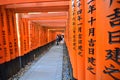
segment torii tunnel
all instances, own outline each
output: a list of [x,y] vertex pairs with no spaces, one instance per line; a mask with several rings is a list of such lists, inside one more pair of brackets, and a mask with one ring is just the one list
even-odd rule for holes
[[34,56],[35,57],[39,56],[39,53],[36,52],[44,50],[45,51],[47,47],[53,45],[56,41],[56,37],[59,33],[60,34],[64,35],[64,44],[66,45],[72,68],[72,70],[73,80],[120,80],[120,0],[0,0],[0,80],[7,80],[12,76],[22,69],[25,65],[34,60]]

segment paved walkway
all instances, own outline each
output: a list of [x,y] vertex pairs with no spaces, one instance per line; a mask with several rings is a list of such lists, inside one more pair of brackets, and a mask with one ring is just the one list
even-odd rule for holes
[[54,45],[46,54],[33,65],[32,66],[19,80],[62,80],[62,68],[63,54],[63,46],[61,45],[58,46]]

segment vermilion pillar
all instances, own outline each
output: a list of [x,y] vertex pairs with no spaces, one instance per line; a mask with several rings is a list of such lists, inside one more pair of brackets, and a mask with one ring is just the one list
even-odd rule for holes
[[1,11],[1,7],[0,10],[0,64],[1,64],[5,62],[5,57],[3,45],[3,41],[2,30],[4,24],[3,23],[3,15]]
[[12,16],[11,14],[12,18],[12,23],[13,29],[14,41],[14,48],[16,57],[20,56],[19,55],[18,48],[18,37],[17,32],[16,21],[16,17],[14,11],[12,11]]
[[6,18],[7,16],[6,22],[7,20],[8,32],[8,39],[9,45],[10,55],[11,59],[15,59],[16,57],[15,52],[14,41],[14,37],[13,28],[13,24],[12,20],[13,22],[12,17],[12,11],[8,10],[7,9]]
[[76,16],[77,14],[76,19],[76,36],[77,42],[76,40],[77,46],[76,44],[77,51],[76,49],[77,57],[77,66],[78,76],[78,80],[85,80],[85,44],[84,43],[85,39],[84,41],[85,37],[84,32],[85,34],[84,30],[85,28],[84,24],[85,26],[84,21],[84,0],[76,0]]
[[27,31],[28,33],[27,26],[27,22],[25,18],[22,18],[22,20],[23,32],[24,36],[22,35],[20,35],[24,37],[23,39],[24,51],[26,55],[28,51],[27,48],[27,33],[28,35]]
[[85,3],[85,24],[84,22],[85,26],[85,76],[86,80],[89,80],[87,79],[92,80],[96,80],[96,53],[97,55],[96,50],[96,35],[97,37],[96,32],[96,26],[97,28],[96,23],[96,1],[94,0],[85,0],[84,5]]
[[26,50],[27,48],[26,52],[28,53],[30,51],[29,46],[29,28],[27,27],[29,27],[28,23],[28,19],[25,18],[25,23],[24,21],[25,25],[26,37]]
[[[72,0],[71,0],[69,4],[70,4],[69,9],[69,14],[68,12],[69,18],[68,16],[69,20],[69,26],[66,26],[69,28],[66,28],[65,38],[65,42],[67,42],[67,46],[70,58],[71,64],[72,64],[72,68],[74,68],[74,62],[75,64],[74,59],[73,53],[74,55],[73,50],[73,19],[72,21],[73,16],[73,12],[71,11],[73,11],[72,6]],[[66,41],[66,38],[70,39],[69,40],[69,41],[70,42]],[[73,75],[75,78],[74,73],[75,71],[73,69]],[[67,34],[67,30],[69,30],[69,34]],[[69,36],[70,37],[68,37],[68,36]],[[67,37],[66,37],[66,36],[67,36]]]
[[76,54],[77,46],[77,38],[76,40],[77,36],[76,33],[77,35],[76,29],[77,31],[76,27],[77,29],[76,16],[77,18],[76,11],[76,0],[72,1],[72,6],[71,4],[72,8],[72,26],[71,24],[72,30],[72,48],[71,52],[73,57],[73,65],[72,63],[73,67],[73,75],[76,80],[78,78],[77,75],[78,77],[77,72],[77,52]]
[[96,31],[97,37],[96,35],[97,41],[96,40],[97,45],[97,52],[95,53],[97,53],[96,57],[97,55],[97,71],[96,69],[97,73],[96,80],[120,80],[120,0],[98,0],[96,1],[97,7],[97,17],[96,15],[97,19],[97,26]]
[[2,35],[3,39],[2,37],[3,41],[3,48],[5,56],[5,60],[6,62],[10,61],[10,56],[9,45],[8,32],[8,27],[7,22],[6,11],[4,7],[5,6],[1,6],[1,11],[3,23],[2,21],[3,25],[2,23]]
[[[21,17],[19,19],[19,24],[20,22],[19,26],[20,36],[20,53],[21,51],[20,56],[23,56],[25,54],[24,47],[24,28],[23,23]],[[20,16],[20,15],[19,14],[19,16]]]

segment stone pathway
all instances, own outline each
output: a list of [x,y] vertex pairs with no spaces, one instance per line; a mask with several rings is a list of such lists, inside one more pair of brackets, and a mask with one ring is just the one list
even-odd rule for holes
[[62,80],[62,70],[63,56],[63,45],[61,44],[57,46],[56,45],[54,46],[41,58],[33,65],[31,67],[28,71],[24,72],[26,73],[18,80]]

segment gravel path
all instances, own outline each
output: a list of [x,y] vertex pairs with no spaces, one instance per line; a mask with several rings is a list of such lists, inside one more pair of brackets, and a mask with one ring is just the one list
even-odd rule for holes
[[64,43],[63,48],[63,69],[62,76],[63,76],[62,80],[73,80],[72,74],[72,70],[70,62],[69,57],[66,46],[65,45]]

